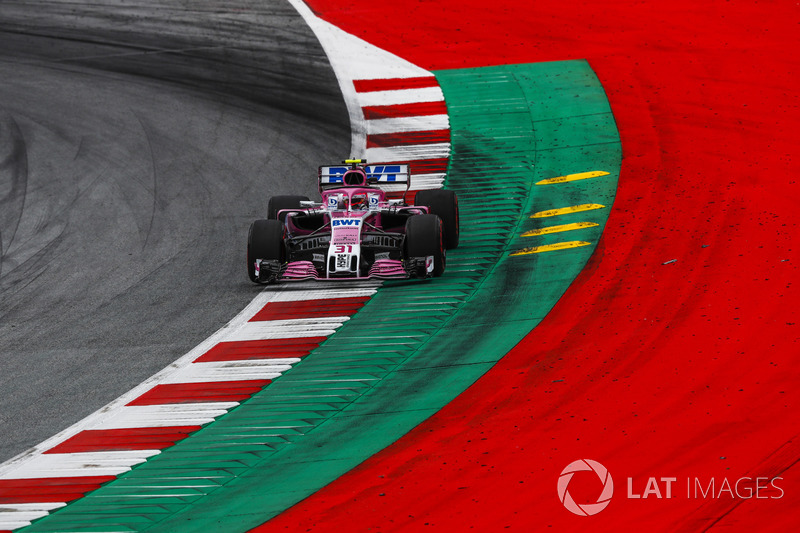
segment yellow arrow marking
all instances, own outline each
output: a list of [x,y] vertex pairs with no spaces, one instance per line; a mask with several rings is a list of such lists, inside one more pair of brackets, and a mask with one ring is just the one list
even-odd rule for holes
[[591,243],[583,241],[570,241],[568,242],[564,242],[547,245],[525,248],[517,251],[510,254],[510,256],[515,256],[546,252],[573,248],[590,245]]
[[561,208],[538,212],[532,215],[530,218],[541,218],[574,213],[604,208],[606,206],[599,204],[583,204],[579,205]]
[[536,185],[541,185],[563,183],[573,181],[598,177],[607,175],[610,173],[603,171],[590,171],[592,172],[587,172],[571,174],[542,180],[536,183]]
[[551,226],[533,230],[526,232],[521,235],[523,237],[528,237],[563,232],[599,226],[599,224],[591,222],[579,222],[570,224]]

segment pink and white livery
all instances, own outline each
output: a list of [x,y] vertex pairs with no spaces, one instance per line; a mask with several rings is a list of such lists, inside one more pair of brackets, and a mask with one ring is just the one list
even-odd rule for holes
[[251,225],[248,237],[247,262],[249,278],[256,283],[313,279],[400,279],[439,276],[445,271],[446,250],[457,247],[459,238],[458,202],[456,194],[449,190],[422,190],[417,193],[414,205],[408,205],[404,199],[389,199],[380,184],[406,184],[406,193],[411,183],[407,164],[380,164],[367,166],[365,160],[345,160],[342,166],[323,166],[319,168],[319,190],[323,202],[314,202],[303,196],[275,196],[269,200],[267,219],[257,220]]

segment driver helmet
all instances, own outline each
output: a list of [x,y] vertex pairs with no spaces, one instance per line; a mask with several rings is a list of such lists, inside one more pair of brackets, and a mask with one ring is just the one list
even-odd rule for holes
[[359,194],[352,197],[351,208],[353,210],[367,210],[369,206],[367,196],[362,194]]

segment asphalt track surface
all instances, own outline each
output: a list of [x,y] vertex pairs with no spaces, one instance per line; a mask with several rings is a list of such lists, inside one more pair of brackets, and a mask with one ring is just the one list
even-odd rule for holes
[[314,179],[320,161],[335,161],[348,154],[350,139],[349,120],[336,80],[314,35],[289,4],[281,1],[140,2],[122,6],[111,0],[89,3],[30,1],[0,3],[0,391],[0,463],[73,424],[171,363],[228,321],[251,300],[259,288],[247,280],[243,261],[248,223],[265,214],[267,198],[274,194],[315,194]]

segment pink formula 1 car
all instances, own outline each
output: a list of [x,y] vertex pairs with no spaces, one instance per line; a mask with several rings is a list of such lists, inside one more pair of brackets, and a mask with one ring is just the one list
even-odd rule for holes
[[458,199],[452,190],[422,190],[417,193],[414,205],[407,205],[404,200],[389,199],[379,184],[405,184],[407,192],[410,182],[407,164],[368,165],[363,160],[346,160],[343,166],[324,166],[319,168],[319,187],[322,203],[314,202],[303,196],[276,196],[269,200],[267,219],[254,221],[249,230],[247,252],[247,266],[250,279],[258,283],[313,279],[397,279],[438,277],[445,271],[446,249],[457,247],[459,238]]

